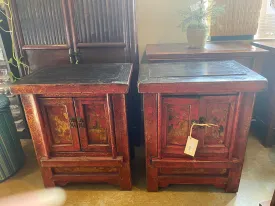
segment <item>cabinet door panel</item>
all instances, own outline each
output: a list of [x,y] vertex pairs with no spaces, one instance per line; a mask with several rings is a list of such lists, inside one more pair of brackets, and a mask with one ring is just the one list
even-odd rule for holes
[[20,30],[23,37],[24,45],[49,45],[51,46],[62,45],[66,46],[69,40],[66,36],[66,29],[67,24],[66,20],[63,15],[64,9],[62,4],[62,0],[14,0],[17,10],[20,23]]
[[130,42],[132,37],[131,31],[128,31],[132,23],[131,16],[129,16],[127,12],[131,10],[133,2],[132,1],[118,0],[74,0],[69,2],[69,12],[71,13],[70,17],[73,43],[76,54],[77,52],[76,60],[82,63],[107,62],[130,62],[130,47],[132,47]]
[[[12,0],[14,19],[15,27],[18,41],[19,51],[24,57],[23,62],[30,66],[31,72],[37,69],[54,66],[62,64],[69,64],[72,59],[69,54],[69,50],[72,46],[71,35],[69,32],[69,23],[67,8],[67,0]],[[30,71],[22,71],[22,76],[27,75]]]
[[79,131],[80,137],[81,147],[83,151],[104,152],[111,153],[111,145],[110,137],[112,132],[110,126],[111,122],[108,120],[110,119],[107,108],[107,103],[106,98],[76,98],[75,100]]
[[104,0],[106,1],[98,0],[73,0],[73,17],[78,43],[114,42],[124,42],[124,33],[123,33],[125,25],[124,21],[125,15],[125,2],[122,0]]
[[69,151],[78,151],[80,150],[77,127],[75,120],[75,115],[73,103],[72,99],[68,98],[40,98],[39,101],[41,109],[43,116],[46,133],[48,138],[47,140],[49,144],[50,151],[54,152]]
[[[164,97],[162,101],[162,124],[161,132],[162,148],[162,153],[169,156],[169,154],[174,155],[184,155],[184,151],[188,135],[189,135],[191,125],[193,120],[198,120],[199,114],[198,116],[199,108],[199,99],[193,98],[184,98]],[[195,128],[192,133],[192,137],[197,137],[198,134]]]
[[236,100],[236,96],[205,96],[201,97],[200,104],[200,116],[204,118],[206,123],[211,123],[217,125],[217,126],[201,128],[203,136],[201,140],[203,146],[198,149],[198,154],[220,154],[226,156],[228,155],[228,150],[230,143],[230,141],[232,130],[234,113]]

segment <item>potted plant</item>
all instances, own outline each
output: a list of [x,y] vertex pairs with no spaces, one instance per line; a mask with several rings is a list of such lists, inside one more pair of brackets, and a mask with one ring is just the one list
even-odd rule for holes
[[182,20],[179,26],[187,35],[188,45],[189,43],[190,48],[203,48],[205,45],[207,39],[208,31],[210,26],[209,24],[211,19],[211,25],[213,25],[214,24],[217,17],[224,13],[225,9],[225,7],[216,5],[216,2],[212,1],[208,3],[208,0],[201,0],[195,4],[190,6],[188,10],[182,11],[180,11],[180,15],[182,16]]

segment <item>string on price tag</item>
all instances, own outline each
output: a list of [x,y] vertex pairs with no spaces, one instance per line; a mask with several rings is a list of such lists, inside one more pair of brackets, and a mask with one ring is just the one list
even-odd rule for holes
[[193,129],[194,126],[209,127],[213,127],[213,126],[217,127],[219,126],[214,124],[208,123],[206,123],[202,124],[193,122],[191,126],[189,135],[187,141],[186,146],[184,152],[186,154],[194,157],[197,149],[198,144],[198,140],[192,137],[192,133]]

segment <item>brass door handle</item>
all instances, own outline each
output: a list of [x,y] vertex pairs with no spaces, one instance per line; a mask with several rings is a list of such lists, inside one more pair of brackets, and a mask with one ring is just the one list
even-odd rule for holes
[[206,118],[201,116],[200,118],[199,116],[199,120],[192,120],[191,123],[204,124],[206,123]]
[[71,128],[76,128],[77,127],[77,123],[76,118],[71,118],[69,119],[70,125]]
[[206,118],[202,116],[200,117],[199,118],[199,124],[205,124],[206,122]]
[[85,122],[83,118],[79,117],[77,119],[79,129],[80,128],[85,128]]

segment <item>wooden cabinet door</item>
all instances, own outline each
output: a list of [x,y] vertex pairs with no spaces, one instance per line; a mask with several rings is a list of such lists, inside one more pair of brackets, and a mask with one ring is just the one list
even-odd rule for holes
[[114,138],[113,124],[111,111],[109,110],[106,98],[105,97],[99,98],[76,98],[75,101],[79,131],[81,147],[82,151],[89,151],[97,153],[103,153],[108,155],[112,153],[111,138]]
[[44,122],[45,130],[47,137],[48,137],[46,141],[48,143],[50,151],[54,152],[75,151],[79,151],[80,149],[77,126],[75,119],[75,114],[73,102],[71,98],[40,98],[39,101]]
[[161,141],[161,155],[164,157],[188,157],[184,153],[188,135],[189,137],[192,122],[195,121],[201,123],[209,123],[217,125],[212,127],[203,127],[197,126],[193,127],[192,137],[198,139],[199,142],[195,157],[205,157],[226,158],[228,157],[233,124],[233,120],[235,112],[236,96],[232,95],[233,96],[201,96],[196,98],[180,97],[166,97],[162,98],[160,117],[161,117],[161,122],[159,136],[159,141]]
[[11,0],[12,4],[12,8],[19,49],[19,54],[25,57],[26,62],[33,70],[48,66],[55,66],[58,64],[70,64],[69,50],[72,46],[71,35],[69,32],[69,20],[67,8],[67,0]]
[[200,118],[206,123],[212,123],[218,126],[199,128],[197,129],[201,130],[200,146],[197,151],[197,156],[205,156],[222,157],[227,158],[229,153],[230,142],[233,128],[233,121],[235,112],[235,108],[237,96],[202,96],[200,99]]
[[131,41],[133,41],[132,24],[131,16],[133,4],[132,0],[103,0],[70,0],[68,5],[71,21],[72,37],[77,60],[78,60],[82,63],[104,63],[108,62],[112,63],[117,62],[130,62],[130,49],[134,46]]
[[[187,98],[181,97],[183,98],[171,97],[162,97],[161,121],[161,130],[159,139],[161,140],[161,152],[163,156],[185,156],[184,151],[187,139],[189,134],[192,121],[197,121],[199,118],[199,98]],[[191,134],[195,138],[199,135],[195,129]]]

